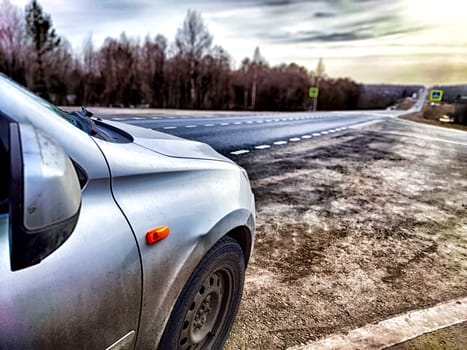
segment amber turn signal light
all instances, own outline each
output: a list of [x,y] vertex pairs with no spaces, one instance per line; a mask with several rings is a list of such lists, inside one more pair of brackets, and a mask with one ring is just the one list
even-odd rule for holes
[[169,235],[170,231],[169,227],[167,226],[162,226],[151,230],[146,233],[146,240],[147,244],[152,245],[165,238]]

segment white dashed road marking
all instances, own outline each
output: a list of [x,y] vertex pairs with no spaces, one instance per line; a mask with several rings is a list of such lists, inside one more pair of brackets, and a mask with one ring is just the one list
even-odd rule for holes
[[226,126],[230,124],[231,123],[222,123],[219,125]]
[[310,135],[304,135],[300,138],[305,139],[309,139],[313,137]]
[[168,130],[172,129],[176,129],[178,127],[172,126],[165,126],[167,127],[163,127],[163,129]]
[[286,141],[277,141],[272,144],[276,145],[283,145],[289,143]]
[[196,125],[187,125],[184,127],[189,128],[195,128],[198,126]]
[[251,152],[248,150],[239,150],[235,151],[229,153],[233,155],[238,155],[245,154]]
[[238,125],[242,124],[242,122],[235,122],[232,124]]
[[293,142],[297,142],[300,141],[300,138],[290,138],[289,141]]
[[267,149],[271,147],[270,145],[258,145],[260,146],[255,146],[255,149],[261,150],[262,149]]
[[205,124],[206,127],[210,127],[214,126],[214,124]]
[[319,136],[322,134],[320,133],[313,133],[312,136]]

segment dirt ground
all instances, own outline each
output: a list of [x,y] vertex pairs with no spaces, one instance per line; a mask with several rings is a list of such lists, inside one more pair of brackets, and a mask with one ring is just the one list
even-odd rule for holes
[[455,109],[454,105],[446,104],[431,106],[429,102],[426,102],[424,106],[423,113],[414,113],[408,114],[401,118],[405,119],[436,126],[467,131],[467,126],[459,124],[442,122],[439,120],[441,116],[452,115]]
[[254,253],[248,269],[243,299],[237,320],[225,349],[281,349],[315,340],[337,332],[343,332],[411,310],[431,306],[439,302],[467,295],[467,133],[435,128],[397,119],[388,120],[362,129],[353,129],[330,137],[315,139],[240,156],[234,160],[248,170],[257,202],[257,236]]

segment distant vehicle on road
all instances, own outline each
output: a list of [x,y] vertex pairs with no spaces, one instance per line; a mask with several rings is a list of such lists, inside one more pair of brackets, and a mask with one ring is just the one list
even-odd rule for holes
[[246,172],[207,145],[136,127],[94,118],[86,111],[68,113],[58,109],[0,74],[0,349],[220,349],[229,335],[242,294],[245,270],[253,246],[255,222],[254,199]]

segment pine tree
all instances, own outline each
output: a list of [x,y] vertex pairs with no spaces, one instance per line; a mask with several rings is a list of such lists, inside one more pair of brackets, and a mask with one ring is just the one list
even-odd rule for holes
[[33,75],[33,88],[41,97],[48,98],[48,92],[44,71],[44,60],[46,53],[52,51],[60,45],[60,39],[52,27],[52,21],[50,15],[44,13],[42,7],[36,0],[32,0],[26,7],[25,15],[26,25],[26,30],[29,42],[34,53],[36,66]]

